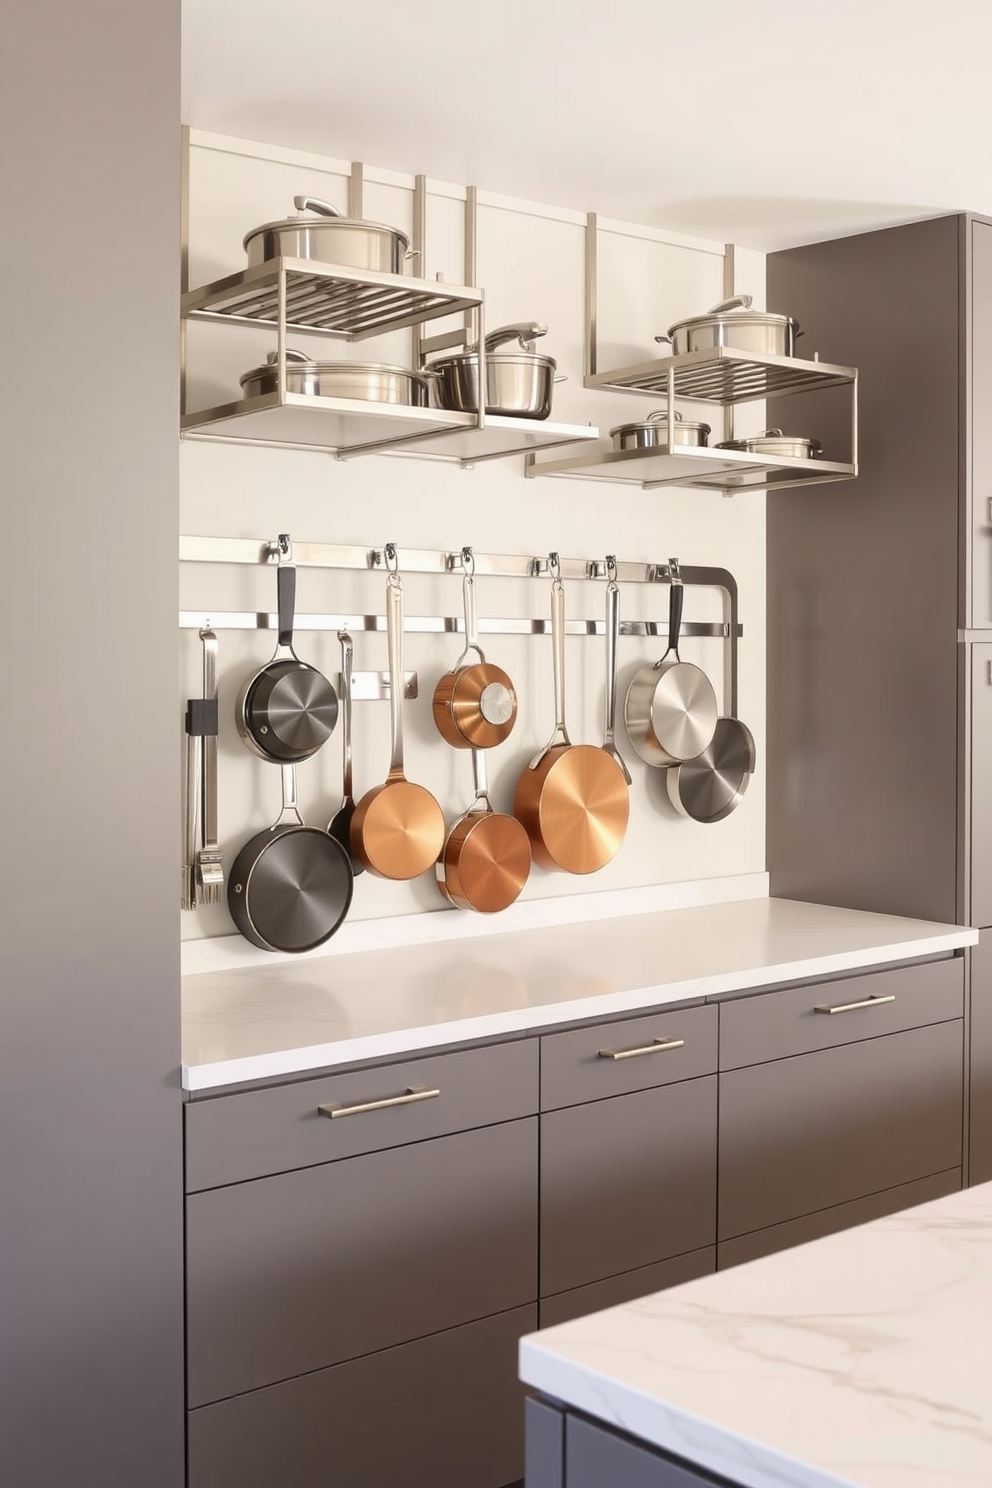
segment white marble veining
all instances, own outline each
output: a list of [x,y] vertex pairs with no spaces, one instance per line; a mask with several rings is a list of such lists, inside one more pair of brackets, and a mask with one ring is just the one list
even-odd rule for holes
[[520,1377],[547,1394],[748,1488],[988,1488],[992,1481],[992,1184],[985,1184],[812,1243],[526,1337],[520,1345]]
[[671,1003],[702,1000],[757,986],[853,970],[948,951],[977,941],[977,932],[966,928],[761,897],[746,900],[366,952],[255,965],[183,977],[183,1086],[198,1090],[337,1065]]

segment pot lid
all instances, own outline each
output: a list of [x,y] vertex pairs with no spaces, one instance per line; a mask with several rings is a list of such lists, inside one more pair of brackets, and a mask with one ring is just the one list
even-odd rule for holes
[[[397,374],[415,379],[425,379],[429,374],[398,365],[369,362],[345,361],[320,361],[311,359],[301,352],[287,348],[286,353],[287,372],[299,370],[313,372],[352,371],[360,373],[386,373]],[[240,382],[275,371],[278,361],[278,352],[270,352],[264,365],[251,369],[242,375]]]
[[775,312],[751,310],[752,295],[742,294],[721,301],[705,314],[681,320],[669,327],[668,336],[673,336],[678,330],[698,325],[711,323],[715,320],[721,323],[745,321],[754,324],[768,324],[797,326],[798,322],[795,318]]
[[[371,230],[390,234],[403,244],[405,252],[409,247],[409,238],[399,229],[380,223],[358,219],[347,218],[333,205],[318,199],[306,196],[298,196],[293,199],[298,215],[265,223],[250,230],[243,239],[243,247],[247,248],[249,241],[262,233],[294,227],[317,227],[331,223],[336,227]],[[316,214],[311,216],[303,215],[309,210]]]
[[[660,423],[667,423],[668,417],[667,410],[663,409],[652,412],[645,420],[625,423],[610,429],[610,437],[623,433],[651,429]],[[711,426],[705,423],[685,420],[680,412],[676,411],[675,418],[678,424],[683,430],[702,431],[708,435],[711,431]]]
[[786,434],[781,429],[771,429],[758,434],[724,442],[715,447],[720,448],[742,450],[760,450],[763,446],[787,444],[803,446],[819,452],[822,448],[820,441],[810,437]]

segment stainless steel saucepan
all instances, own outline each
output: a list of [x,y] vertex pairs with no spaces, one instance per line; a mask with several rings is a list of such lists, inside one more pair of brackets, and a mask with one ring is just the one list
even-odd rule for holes
[[[550,416],[554,383],[565,379],[555,377],[557,362],[549,356],[534,353],[533,341],[547,333],[547,324],[532,322],[500,327],[485,336],[485,412],[492,415],[544,419]],[[436,404],[446,410],[475,413],[479,406],[478,347],[468,347],[465,352],[433,359],[427,370],[438,377],[433,391]],[[498,349],[516,343],[511,352]]]
[[[406,260],[414,255],[409,252],[409,240],[402,231],[382,224],[344,217],[336,207],[319,199],[303,195],[294,197],[298,216],[263,224],[249,231],[243,241],[249,267],[282,256],[381,272],[403,273]],[[305,216],[308,211],[318,215]]]
[[682,414],[676,411],[674,427],[669,434],[667,409],[659,409],[649,414],[644,421],[623,424],[609,430],[615,451],[673,446],[706,448],[711,427],[704,423],[684,420]]
[[[286,349],[286,391],[293,393],[419,407],[428,406],[431,375],[427,372],[415,372],[403,367],[389,364],[354,362],[314,362],[302,352]],[[240,384],[245,398],[278,392],[278,352],[269,352],[266,365],[252,369],[241,375]]]
[[822,446],[817,439],[783,434],[782,429],[770,429],[760,434],[723,442],[717,448],[735,450],[773,457],[802,458],[816,459],[822,455]]
[[700,667],[681,661],[679,647],[684,589],[678,562],[675,558],[669,560],[670,584],[669,647],[658,663],[642,665],[631,680],[625,699],[624,715],[628,736],[638,755],[650,766],[667,767],[698,756],[711,743],[717,720],[717,702],[712,684]]
[[677,322],[669,328],[667,335],[654,337],[657,343],[670,343],[673,354],[727,347],[764,354],[782,356],[795,356],[795,341],[803,334],[794,318],[783,314],[752,310],[752,296],[743,294],[733,296],[720,302],[704,315],[693,317]]

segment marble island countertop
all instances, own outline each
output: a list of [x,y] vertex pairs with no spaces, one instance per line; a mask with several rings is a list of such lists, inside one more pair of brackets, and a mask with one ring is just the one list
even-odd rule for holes
[[559,1023],[620,1014],[671,1003],[701,1001],[756,987],[836,974],[950,951],[977,942],[977,932],[967,928],[757,896],[746,899],[426,943],[269,963],[260,952],[254,963],[183,977],[183,1088],[198,1091],[480,1039],[517,1034]]
[[520,1347],[521,1378],[551,1397],[746,1488],[987,1488],[992,1482],[992,1184],[984,1184],[851,1230],[526,1337]]

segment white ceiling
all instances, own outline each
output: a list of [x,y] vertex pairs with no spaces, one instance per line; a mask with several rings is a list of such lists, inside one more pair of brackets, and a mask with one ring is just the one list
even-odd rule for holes
[[645,0],[263,0],[184,0],[184,121],[196,127],[350,159],[765,249],[961,208],[992,214],[992,0]]

